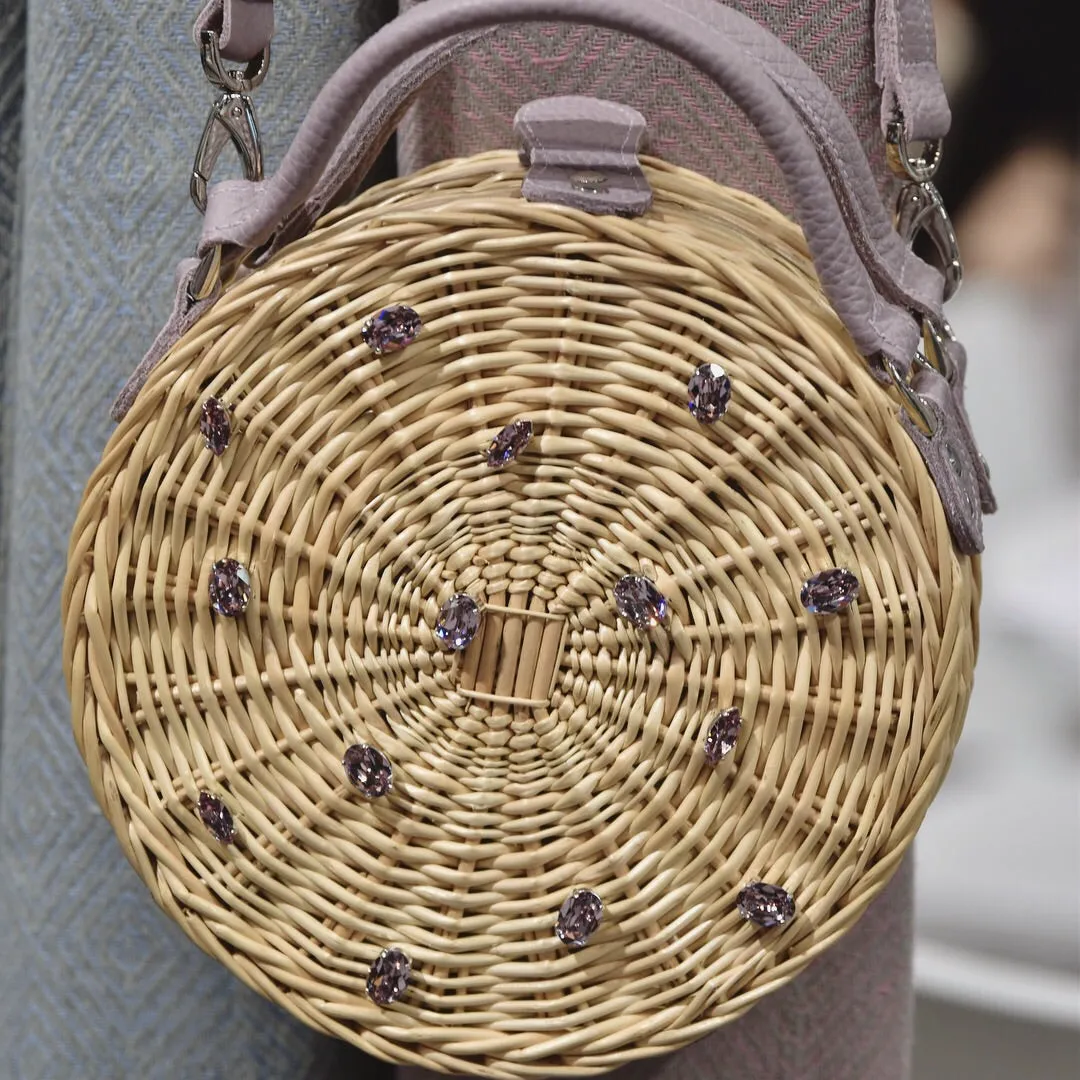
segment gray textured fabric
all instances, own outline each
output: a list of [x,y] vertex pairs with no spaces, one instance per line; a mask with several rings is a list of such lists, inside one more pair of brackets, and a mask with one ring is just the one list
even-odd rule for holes
[[[109,433],[108,405],[169,310],[174,264],[195,245],[199,221],[188,199],[188,172],[212,93],[202,78],[189,30],[198,5],[182,0],[148,4],[110,0],[28,0],[27,63],[18,305],[4,366],[3,422],[9,447],[0,480],[10,512],[8,572],[0,591],[5,642],[2,670],[0,800],[0,1076],[5,1080],[265,1080],[331,1077],[346,1069],[378,1075],[373,1063],[314,1033],[268,1004],[203,955],[158,911],[122,856],[90,793],[71,735],[60,653],[59,596],[70,528],[82,489]],[[352,0],[278,5],[279,40],[269,78],[255,97],[272,167],[327,73],[371,30],[388,5]],[[22,65],[17,3],[0,0],[0,289],[12,247],[13,97]],[[229,151],[221,157],[223,170],[236,170]]]
[[[593,94],[637,108],[649,121],[651,153],[765,198],[787,213],[793,206],[781,175],[753,126],[706,79],[681,60],[618,34],[590,28],[564,29],[544,26],[506,28],[471,51],[429,86],[402,128],[399,142],[401,167],[411,169],[451,156],[505,143],[509,136],[508,120],[525,100],[550,94]],[[880,97],[874,85],[873,46],[874,0],[727,0],[728,4],[755,19],[800,54],[839,99],[859,135],[883,190],[895,187],[886,167],[884,143],[880,128]],[[425,0],[399,0],[404,10]]]
[[[0,404],[3,400],[6,362],[15,297],[14,288],[15,243],[15,215],[19,182],[19,148],[24,79],[25,45],[25,0],[0,0]],[[5,481],[3,467],[9,456],[7,427],[0,407],[0,588],[4,580],[7,555],[7,531],[8,485]],[[5,636],[5,621],[0,617],[0,659],[3,655]],[[4,680],[2,659],[0,662],[0,702],[2,698]],[[0,748],[2,748],[2,708],[0,708]]]

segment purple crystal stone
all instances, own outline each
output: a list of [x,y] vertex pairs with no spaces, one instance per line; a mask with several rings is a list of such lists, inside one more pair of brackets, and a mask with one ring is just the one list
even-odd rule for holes
[[563,943],[575,949],[583,948],[600,925],[603,913],[603,905],[597,893],[585,888],[581,888],[573,891],[564,901],[561,907],[555,929],[556,934]]
[[720,365],[713,363],[706,363],[699,366],[688,381],[687,389],[689,410],[700,423],[712,423],[724,416],[730,402],[732,390],[731,379]]
[[252,596],[251,578],[247,569],[235,559],[227,558],[215,562],[210,570],[209,591],[211,605],[214,611],[223,616],[230,617],[238,617],[244,612]]
[[385,1007],[399,1000],[407,990],[411,973],[411,962],[404,952],[397,948],[384,949],[372,965],[367,980],[367,992],[372,1001],[379,1006]]
[[533,426],[530,420],[519,419],[504,427],[496,436],[487,450],[487,464],[494,469],[502,468],[518,457],[532,438]]
[[648,578],[637,575],[626,575],[619,580],[615,587],[616,610],[636,628],[643,629],[654,627],[667,619],[668,601]]
[[733,706],[721,712],[712,722],[705,737],[704,748],[705,757],[710,764],[715,766],[735,748],[742,723],[741,713]]
[[343,764],[347,780],[369,800],[386,795],[391,791],[393,783],[392,765],[387,757],[379,750],[366,744],[361,743],[348,746],[343,757]]
[[859,581],[853,572],[842,568],[831,568],[813,575],[804,582],[800,595],[801,604],[810,612],[816,614],[835,614],[852,604],[859,596]]
[[480,627],[481,617],[479,606],[473,598],[465,593],[457,593],[444,603],[440,610],[435,628],[436,635],[444,645],[452,651],[462,651],[470,644]]
[[785,924],[793,918],[796,912],[795,899],[781,887],[763,882],[757,882],[748,885],[740,891],[737,900],[737,908],[740,915],[745,919],[765,928],[771,928]]
[[207,448],[217,456],[221,456],[229,444],[232,430],[229,412],[217,398],[210,397],[202,404],[199,428]]
[[365,342],[376,356],[403,349],[414,341],[422,328],[422,320],[416,311],[406,305],[394,305],[386,308],[367,320],[361,328],[361,334]]
[[236,831],[232,815],[221,799],[207,791],[200,791],[198,799],[197,810],[200,818],[210,833],[220,842],[224,844],[232,844],[236,838]]

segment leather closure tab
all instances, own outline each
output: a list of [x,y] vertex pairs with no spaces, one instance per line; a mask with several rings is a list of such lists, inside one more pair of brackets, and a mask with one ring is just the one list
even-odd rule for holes
[[980,475],[984,466],[977,456],[963,408],[946,377],[929,367],[917,367],[910,386],[932,419],[932,432],[926,435],[903,409],[900,414],[901,422],[920,452],[939,494],[956,547],[963,554],[978,554],[984,549],[982,500],[980,489]]
[[653,194],[637,156],[648,126],[640,112],[621,104],[583,96],[566,96],[536,100],[522,107],[515,118],[514,131],[520,147],[520,158],[528,170],[521,192],[527,201],[555,203],[596,214],[614,214],[626,217],[640,216],[650,210]]

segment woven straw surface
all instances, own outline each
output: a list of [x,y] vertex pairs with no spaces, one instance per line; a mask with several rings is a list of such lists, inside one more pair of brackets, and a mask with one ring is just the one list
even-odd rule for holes
[[[962,724],[975,656],[977,564],[954,553],[939,501],[888,393],[874,383],[819,289],[798,229],[762,203],[660,162],[648,163],[657,206],[644,220],[624,220],[523,202],[515,156],[496,152],[442,165],[367,193],[230,291],[160,365],[110,442],[75,524],[63,604],[74,729],[100,803],[157,903],[246,982],[315,1026],[385,1058],[480,1076],[552,1076],[591,1073],[680,1046],[730,1020],[791,977],[849,927],[895,869],[945,771]],[[651,576],[673,604],[667,627],[637,632],[614,611],[612,588],[627,571]],[[405,351],[374,358],[359,335],[364,318],[392,302],[412,304],[426,320],[420,339]],[[702,427],[686,409],[686,379],[705,360],[720,360],[734,379],[733,404],[719,424]],[[342,751],[357,740],[377,745],[394,762],[394,792],[369,803],[343,782]],[[790,925],[766,932],[740,919],[734,904],[740,887],[759,878],[787,887],[800,908]],[[798,602],[803,579],[832,565],[856,571],[860,601],[839,616],[813,617]],[[210,563],[229,555],[251,567],[255,597],[240,620],[213,615],[206,590]],[[486,605],[482,632],[463,655],[443,651],[432,631],[441,602],[464,590]],[[602,896],[605,920],[587,948],[570,952],[552,933],[560,902],[579,885]],[[364,993],[371,961],[391,944],[411,955],[414,977],[403,1001],[381,1010]],[[524,455],[502,472],[488,470],[481,452],[502,425],[527,416],[537,433]],[[219,460],[198,435],[199,404],[211,393],[234,406],[234,441]],[[712,769],[701,745],[711,717],[736,704],[745,720],[736,751]],[[237,843],[216,843],[192,809],[202,788],[217,792],[238,817]]]

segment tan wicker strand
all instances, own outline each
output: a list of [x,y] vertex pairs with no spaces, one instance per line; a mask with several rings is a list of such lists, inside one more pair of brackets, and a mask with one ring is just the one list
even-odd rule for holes
[[[946,770],[963,722],[976,650],[977,563],[954,553],[940,503],[887,391],[875,384],[820,290],[798,228],[762,203],[657,160],[647,163],[656,206],[644,219],[624,220],[523,202],[515,156],[501,152],[443,164],[364,194],[230,290],[161,363],[110,441],[77,517],[64,593],[65,651],[76,736],[96,794],[131,862],[159,903],[205,951],[304,1021],[386,1059],[492,1078],[589,1075],[682,1045],[739,1016],[847,930],[895,870]],[[637,633],[613,611],[612,587],[627,571],[650,575],[673,604],[666,629]],[[374,357],[360,338],[361,322],[387,303],[409,303],[424,317],[422,336],[404,352]],[[797,598],[807,575],[834,565],[854,569],[862,584],[858,604],[834,618],[808,615]],[[702,427],[686,409],[685,383],[697,364],[718,359],[734,379],[732,406],[719,424]],[[552,933],[560,902],[576,886],[594,887],[605,903],[604,923],[587,948],[571,953]],[[341,754],[355,740],[378,745],[396,770],[392,795],[367,803],[344,783]],[[251,567],[255,598],[239,621],[213,616],[206,589],[210,564],[228,554]],[[465,590],[487,605],[481,636],[461,655],[443,652],[432,631],[441,602]],[[763,932],[736,914],[738,889],[757,878],[784,885],[800,906],[789,926]],[[403,947],[415,965],[408,995],[384,1011],[364,993],[370,963],[388,945]],[[712,715],[734,703],[745,719],[737,750],[714,769],[705,764],[701,741]],[[481,452],[503,424],[531,418],[536,437],[507,470],[489,471]],[[232,405],[236,434],[220,460],[202,445],[198,408],[210,393]],[[235,846],[214,842],[193,810],[201,788],[220,794],[239,821]]]

